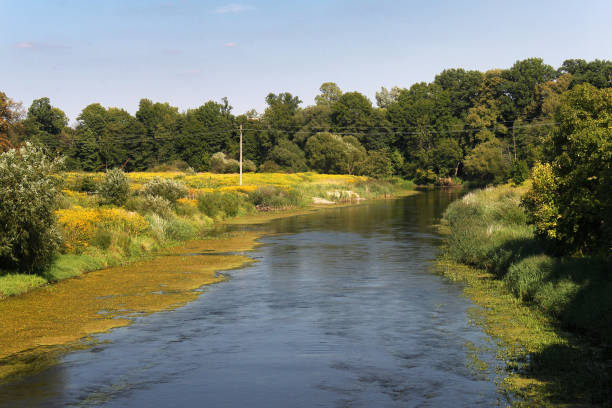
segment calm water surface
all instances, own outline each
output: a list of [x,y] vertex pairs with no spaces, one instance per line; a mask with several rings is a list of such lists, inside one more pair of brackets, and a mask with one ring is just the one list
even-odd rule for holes
[[[183,308],[136,319],[135,324],[98,337],[106,342],[87,350],[68,353],[53,367],[19,382],[0,386],[0,406],[203,407],[401,407],[434,406],[463,407],[504,405],[502,397],[497,393],[492,374],[470,368],[470,344],[481,346],[488,344],[481,330],[468,324],[467,309],[472,306],[461,294],[461,286],[450,284],[428,270],[441,242],[433,226],[456,192],[431,192],[398,200],[377,202],[274,221],[264,227],[277,233],[261,240],[266,244],[251,254],[258,262],[243,269],[228,271],[231,280],[208,288],[203,296]],[[480,358],[493,364],[493,352],[481,352]]]

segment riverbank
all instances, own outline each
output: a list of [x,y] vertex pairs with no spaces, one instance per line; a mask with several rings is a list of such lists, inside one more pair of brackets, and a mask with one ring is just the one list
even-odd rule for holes
[[441,229],[447,236],[445,249],[437,264],[439,272],[450,279],[466,284],[465,292],[479,307],[472,311],[472,319],[498,341],[500,346],[500,356],[508,366],[499,387],[516,406],[553,406],[582,405],[609,406],[612,402],[612,356],[610,344],[610,282],[607,273],[611,265],[603,260],[588,258],[559,259],[546,255],[540,243],[536,240],[520,203],[521,196],[527,191],[528,186],[516,187],[507,185],[478,191],[469,194],[449,206],[443,218]]
[[[317,197],[338,205],[383,197],[400,196],[414,187],[409,183],[398,179],[391,182],[381,182],[364,177],[345,175],[328,175],[312,173],[281,174],[269,173],[248,173],[244,175],[244,184],[240,186],[237,174],[226,174],[169,172],[165,173],[127,173],[130,186],[130,196],[124,205],[118,206],[104,204],[99,195],[88,193],[97,190],[104,179],[104,173],[68,173],[63,176],[65,186],[57,213],[58,226],[64,238],[64,244],[49,269],[40,274],[21,274],[9,271],[0,271],[0,299],[22,294],[43,286],[104,268],[124,265],[154,256],[158,251],[191,240],[206,237],[220,224],[251,218],[261,218],[264,222],[272,217],[289,215],[315,207],[312,199]],[[182,185],[186,196],[171,203],[164,198],[144,193],[146,184],[159,179],[167,180]]]

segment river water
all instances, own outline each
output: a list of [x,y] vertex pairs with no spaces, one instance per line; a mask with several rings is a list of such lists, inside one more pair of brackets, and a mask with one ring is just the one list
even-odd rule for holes
[[[0,406],[203,407],[413,407],[422,406],[463,407],[505,405],[493,382],[495,359],[485,333],[468,322],[467,309],[473,306],[462,294],[462,288],[431,272],[431,262],[437,254],[441,240],[434,227],[445,207],[458,196],[455,192],[435,191],[395,200],[378,201],[278,220],[259,228],[274,232],[261,240],[265,244],[250,254],[257,262],[241,269],[223,272],[231,276],[228,281],[206,288],[204,295],[180,309],[137,318],[133,325],[98,336],[100,343],[95,347],[66,354],[52,367],[12,384],[0,385]],[[474,368],[472,350],[479,349],[478,358],[490,366],[486,371]]]

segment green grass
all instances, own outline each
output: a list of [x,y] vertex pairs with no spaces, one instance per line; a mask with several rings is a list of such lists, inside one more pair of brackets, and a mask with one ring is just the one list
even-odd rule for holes
[[[442,230],[448,234],[443,257],[440,263],[445,265],[444,275],[468,283],[468,292],[475,302],[485,307],[483,323],[488,331],[511,346],[512,351],[508,353],[509,367],[517,372],[507,384],[507,390],[536,405],[569,403],[612,404],[612,277],[609,273],[612,269],[611,261],[597,258],[554,258],[543,252],[546,245],[537,240],[520,204],[520,199],[527,187],[514,187],[507,185],[473,192],[448,206],[442,221]],[[532,316],[516,327],[512,321],[528,315]]]
[[44,285],[49,282],[44,278],[38,275],[22,274],[8,274],[0,277],[0,297],[18,295]]

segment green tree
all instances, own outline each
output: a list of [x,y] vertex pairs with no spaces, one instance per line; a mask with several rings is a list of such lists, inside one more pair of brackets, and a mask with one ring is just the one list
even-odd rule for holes
[[321,105],[330,107],[339,100],[342,94],[341,90],[336,83],[332,82],[324,82],[319,89],[321,93],[315,97],[316,105]]
[[348,152],[350,147],[343,140],[341,136],[332,134],[328,132],[321,132],[309,138],[305,148],[309,164],[311,168],[323,173],[334,173],[339,174],[346,172],[346,165],[349,159]]
[[431,163],[436,173],[442,177],[445,177],[450,175],[457,176],[458,174],[459,167],[463,159],[463,152],[456,139],[446,138],[439,141],[432,151],[431,156]]
[[40,148],[27,142],[24,147],[17,150],[13,149],[0,154],[0,268],[7,270],[18,270],[22,272],[33,273],[42,272],[51,262],[61,240],[60,236],[56,228],[54,211],[61,188],[61,179],[58,174],[63,162],[59,159],[50,160]]
[[386,108],[393,103],[396,102],[399,95],[403,89],[398,87],[399,86],[394,86],[390,91],[383,86],[380,91],[376,92],[375,96],[378,107],[382,108]]
[[185,115],[180,118],[177,125],[179,135],[175,141],[175,146],[180,157],[192,167],[198,170],[203,170],[203,166],[202,157],[207,153],[231,150],[231,145],[233,140],[237,141],[238,139],[234,118],[229,112],[230,106],[210,101],[196,109],[188,110]]
[[4,93],[0,91],[0,147],[4,148],[1,150],[7,150],[11,145],[15,145],[21,141],[22,130],[21,121],[23,117],[23,111],[20,103],[15,102]]
[[141,147],[141,155],[145,165],[154,165],[176,160],[181,157],[176,150],[174,141],[177,137],[177,125],[180,115],[177,107],[172,106],[167,103],[154,103],[147,99],[140,99],[139,108],[135,115],[137,119],[143,126],[146,134],[146,138]]
[[448,107],[454,117],[459,118],[465,118],[469,110],[477,102],[481,86],[485,76],[480,71],[467,71],[460,68],[458,69],[448,69],[443,71],[435,77],[434,83],[440,86],[442,90],[447,92],[449,96],[449,100]]
[[582,59],[570,59],[564,61],[562,65],[558,70],[559,74],[571,74],[572,78],[571,87],[584,83],[588,83],[598,88],[606,88],[612,86],[612,61],[604,60],[596,60],[588,62]]
[[[534,188],[528,206],[535,225],[543,224],[545,228],[537,228],[549,237],[554,238],[557,249],[561,252],[582,253],[599,252],[608,257],[612,254],[612,176],[612,88],[599,90],[590,84],[582,84],[563,95],[556,117],[560,125],[552,137],[551,183],[543,191],[551,197],[542,198],[542,192]],[[547,203],[553,202],[555,206],[550,206],[555,213],[551,218],[548,210],[543,209]]]
[[350,133],[358,137],[368,132],[371,127],[375,126],[374,119],[374,110],[371,103],[368,98],[358,92],[349,92],[341,95],[337,102],[332,106],[331,119],[333,124],[332,128],[335,132],[342,133]]
[[464,167],[465,172],[470,179],[481,184],[495,184],[503,182],[506,178],[510,167],[510,160],[507,154],[505,154],[506,146],[500,141],[496,139],[491,140],[480,144],[465,158]]
[[44,97],[33,101],[28,111],[24,124],[27,139],[36,142],[43,144],[52,153],[57,153],[63,150],[61,138],[63,129],[68,125],[68,119],[63,111],[51,105],[49,98]]
[[536,99],[536,85],[540,84],[553,80],[557,77],[557,71],[551,66],[544,64],[542,58],[531,58],[517,62],[509,69],[502,72],[502,77],[506,80],[505,85],[505,91],[512,100],[514,107],[512,112],[506,111],[505,119],[509,121],[514,121],[518,115],[523,115],[528,113],[532,116],[539,114],[539,109],[535,109],[525,110],[530,107]]
[[281,139],[275,147],[270,151],[269,159],[279,165],[285,171],[297,172],[306,171],[307,167],[305,155],[304,151],[296,144],[285,139]]

